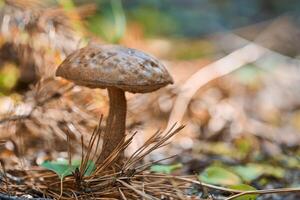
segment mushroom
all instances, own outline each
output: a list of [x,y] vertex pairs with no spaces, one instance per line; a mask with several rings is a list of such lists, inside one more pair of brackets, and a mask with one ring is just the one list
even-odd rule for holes
[[138,93],[146,93],[154,91],[169,84],[174,83],[172,78],[162,63],[155,58],[138,50],[124,47],[117,45],[107,45],[91,44],[74,52],[68,56],[58,68],[56,72],[56,75],[72,81],[77,85],[86,86],[92,88],[100,88],[108,90],[109,102],[110,107],[103,139],[102,151],[100,156],[102,161],[109,156],[112,152],[125,138],[125,130],[127,103],[126,102],[125,92]]

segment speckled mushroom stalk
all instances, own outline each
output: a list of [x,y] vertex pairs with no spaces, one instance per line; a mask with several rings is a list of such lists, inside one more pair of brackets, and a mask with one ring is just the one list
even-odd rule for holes
[[101,160],[102,160],[108,157],[119,144],[124,141],[125,135],[126,120],[127,104],[126,100],[125,93],[122,89],[119,89],[114,87],[110,87],[109,89],[108,87],[109,105],[110,105],[109,110],[108,118],[107,119],[107,123],[104,135],[101,156],[100,154]]

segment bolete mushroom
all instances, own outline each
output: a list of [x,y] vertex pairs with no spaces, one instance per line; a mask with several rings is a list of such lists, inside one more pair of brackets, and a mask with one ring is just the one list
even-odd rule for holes
[[116,45],[104,45],[92,44],[78,50],[69,55],[58,68],[56,72],[56,75],[72,81],[76,84],[93,88],[97,88],[108,89],[109,101],[110,106],[103,141],[101,156],[102,161],[109,156],[112,152],[125,138],[125,130],[127,103],[126,102],[125,91],[133,93],[146,93],[154,91],[169,84],[173,84],[173,80],[163,64],[154,57],[137,50]]

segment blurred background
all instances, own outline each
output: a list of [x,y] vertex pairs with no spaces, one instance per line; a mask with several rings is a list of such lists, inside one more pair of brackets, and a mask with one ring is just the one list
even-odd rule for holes
[[[80,139],[82,134],[86,143],[97,124],[101,114],[107,115],[108,103],[106,92],[100,89],[92,90],[84,87],[74,86],[65,80],[54,77],[55,70],[65,57],[73,51],[90,43],[115,43],[142,50],[154,55],[163,61],[174,78],[176,83],[151,94],[127,94],[128,104],[127,131],[129,135],[137,130],[137,134],[127,153],[129,155],[157,130],[169,128],[176,122],[186,126],[167,147],[152,155],[147,159],[156,159],[175,154],[179,155],[165,163],[180,163],[180,173],[187,174],[198,173],[211,166],[235,166],[235,172],[257,188],[299,186],[300,174],[300,45],[300,2],[295,0],[142,0],[49,0],[45,1],[31,0],[0,0],[0,137],[4,144],[0,150],[0,157],[9,167],[18,166],[22,157],[22,166],[30,167],[42,163],[44,160],[67,156],[65,141],[68,136],[72,142],[72,152],[79,154]],[[255,170],[254,175],[245,178],[243,173]],[[296,199],[292,195],[284,198]]]
[[[196,38],[222,31],[227,31],[267,21],[283,15],[288,15],[294,17],[297,21],[299,17],[299,2],[295,0],[286,1],[280,0],[275,1],[269,0],[245,0],[241,1],[229,0],[222,1],[190,0],[186,1],[178,0],[173,1],[167,0],[168,1],[150,0],[146,1],[136,0],[131,0],[127,1],[122,1],[123,11],[129,23],[137,23],[142,27],[145,32],[146,36],[153,37],[160,37],[162,36],[176,38]],[[117,5],[112,5],[110,1],[101,0],[95,1],[74,1],[78,3],[92,2],[96,3],[99,10],[94,17],[91,17],[90,24],[94,28],[96,33],[101,33],[105,28],[97,23],[93,23],[96,19],[105,21],[113,17]]]

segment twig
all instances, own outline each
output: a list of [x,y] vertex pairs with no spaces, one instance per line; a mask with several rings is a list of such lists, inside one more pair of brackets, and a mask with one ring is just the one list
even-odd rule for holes
[[232,200],[238,197],[239,197],[250,194],[257,194],[261,195],[264,194],[281,193],[299,192],[300,192],[300,188],[281,188],[279,189],[273,189],[261,190],[247,191],[239,193],[225,199],[226,200]]
[[146,199],[151,200],[160,200],[157,198],[142,192],[138,190],[132,186],[121,180],[117,179],[117,182],[121,183],[121,184],[129,189],[133,190],[134,192]]
[[[226,75],[247,64],[255,61],[262,57],[268,53],[278,54],[277,53],[269,49],[255,43],[231,34],[230,36],[234,36],[234,38],[238,38],[248,45],[236,50],[228,55],[215,62],[212,63],[201,69],[188,79],[180,89],[179,94],[176,99],[172,110],[169,119],[167,127],[169,127],[176,122],[180,123],[181,122],[186,110],[189,103],[192,98],[199,89],[211,81]],[[283,17],[279,17],[268,25],[255,39],[255,42],[259,42],[263,41],[267,34],[272,33],[277,31],[280,32],[281,30],[275,27],[280,27],[276,24],[281,22],[282,18]],[[272,48],[272,44],[267,44],[263,42],[263,45]],[[278,38],[274,38],[275,42]]]
[[223,187],[210,184],[201,182],[199,181],[194,180],[182,177],[172,176],[169,177],[171,178],[184,181],[192,183],[205,187],[209,188],[223,191],[233,193],[240,193],[245,191],[233,189]]
[[253,44],[255,43],[251,43],[237,50],[217,61],[202,68],[187,80],[181,88],[179,93],[176,99],[172,110],[169,119],[167,129],[173,125],[176,122],[180,123],[186,110],[189,103],[192,98],[199,89],[211,81],[226,75],[232,72],[248,63],[254,62],[255,61],[267,53],[268,51],[267,49],[259,45]]
[[271,189],[261,190],[245,191],[227,188],[219,186],[212,185],[207,183],[205,183],[187,178],[175,176],[163,176],[166,178],[171,178],[188,182],[192,183],[205,187],[212,189],[220,190],[225,192],[236,193],[236,194],[232,196],[225,199],[226,200],[232,200],[238,197],[243,196],[249,194],[258,194],[262,195],[262,194],[281,193],[300,192],[300,188],[287,188]]

